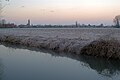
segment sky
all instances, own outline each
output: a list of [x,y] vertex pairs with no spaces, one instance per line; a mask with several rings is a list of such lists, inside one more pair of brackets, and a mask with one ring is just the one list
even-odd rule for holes
[[120,0],[10,0],[9,2],[5,2],[3,3],[7,5],[4,9],[3,14],[2,12],[3,18],[4,18],[9,22],[13,22],[16,24],[26,24],[28,19],[30,19],[32,24],[75,24],[76,21],[80,23],[81,24],[100,24],[102,23],[106,25],[112,25],[113,23],[113,19],[115,16],[120,14]]

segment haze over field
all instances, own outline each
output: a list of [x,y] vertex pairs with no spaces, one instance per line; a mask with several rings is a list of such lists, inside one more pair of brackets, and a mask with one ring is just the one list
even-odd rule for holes
[[87,24],[99,24],[101,23],[109,25],[113,24],[113,19],[116,15],[120,14],[120,0],[11,0],[6,4],[10,4],[4,9],[3,15],[5,19],[11,22],[15,22],[17,24],[21,24],[21,23],[25,24],[27,19],[31,19],[32,23],[35,24],[72,24],[76,21],[80,22],[82,25],[82,23]]

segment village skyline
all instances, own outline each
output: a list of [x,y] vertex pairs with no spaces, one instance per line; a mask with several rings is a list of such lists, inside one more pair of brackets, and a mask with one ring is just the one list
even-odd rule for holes
[[2,13],[2,17],[8,21],[9,22],[15,22],[15,24],[26,24],[26,20],[29,19],[31,19],[33,24],[61,24],[59,25],[65,24],[67,25],[72,24],[76,21],[77,21],[83,24],[88,24],[97,25],[102,23],[105,25],[113,25],[113,20],[116,15],[119,15],[120,11],[120,4],[119,6],[120,1],[118,0],[56,0],[20,0],[10,0],[7,3],[3,2],[4,4],[8,4],[7,5]]

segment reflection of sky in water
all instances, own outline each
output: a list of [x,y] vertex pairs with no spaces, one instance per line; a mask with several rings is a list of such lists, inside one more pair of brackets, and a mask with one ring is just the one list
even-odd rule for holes
[[107,24],[112,24],[112,19],[113,21],[114,16],[118,15],[120,12],[120,4],[119,6],[120,0],[10,0],[9,5],[5,8],[4,15],[4,16],[7,20],[15,22],[19,24],[23,23],[27,23],[26,22],[27,19],[31,19],[33,24],[71,24],[75,22],[76,20],[82,23],[84,23],[89,24],[87,23],[96,24],[104,23]]
[[[21,49],[17,48],[15,49],[15,46],[7,45],[5,45],[10,47],[7,47],[0,45],[0,71],[3,71],[1,72],[0,73],[0,77],[2,74],[2,79],[7,80],[107,80],[105,79],[114,80],[119,80],[119,70],[120,72],[119,64],[120,66],[119,62],[115,61],[109,61],[87,57],[84,56],[80,57],[74,55],[66,54],[65,55],[57,53],[44,51],[40,52],[36,50],[37,51],[29,51],[34,49],[26,50],[28,49]],[[14,48],[12,48],[13,46]]]

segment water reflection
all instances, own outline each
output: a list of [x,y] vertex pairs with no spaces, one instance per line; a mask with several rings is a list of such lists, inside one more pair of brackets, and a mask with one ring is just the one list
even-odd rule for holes
[[109,60],[98,58],[86,56],[82,56],[79,60],[85,63],[85,64],[89,64],[88,65],[87,67],[91,67],[89,68],[96,70],[98,73],[99,74],[110,77],[114,76],[118,74],[119,74],[120,70],[120,66],[119,68],[120,64],[120,62],[117,60]]
[[[53,56],[60,57],[58,56],[63,57],[67,57],[81,62],[83,66],[90,68],[96,71],[98,74],[109,77],[112,77],[116,75],[120,74],[120,66],[119,68],[120,64],[119,60],[109,60],[101,58],[91,57],[92,56],[79,55],[68,53],[58,53],[51,51],[47,50],[47,51],[43,49],[32,48],[28,47],[30,48],[26,47],[25,47],[18,45],[14,45],[3,43],[1,43],[5,46],[13,49],[19,49],[17,48],[22,49],[27,49],[33,51],[39,52],[40,51],[46,53],[50,52],[48,53],[51,54]],[[3,73],[3,66],[0,61],[0,72],[1,70],[0,75],[0,79],[1,77],[1,76]]]
[[0,80],[2,80],[2,78],[4,71],[4,66],[1,59],[0,60]]

